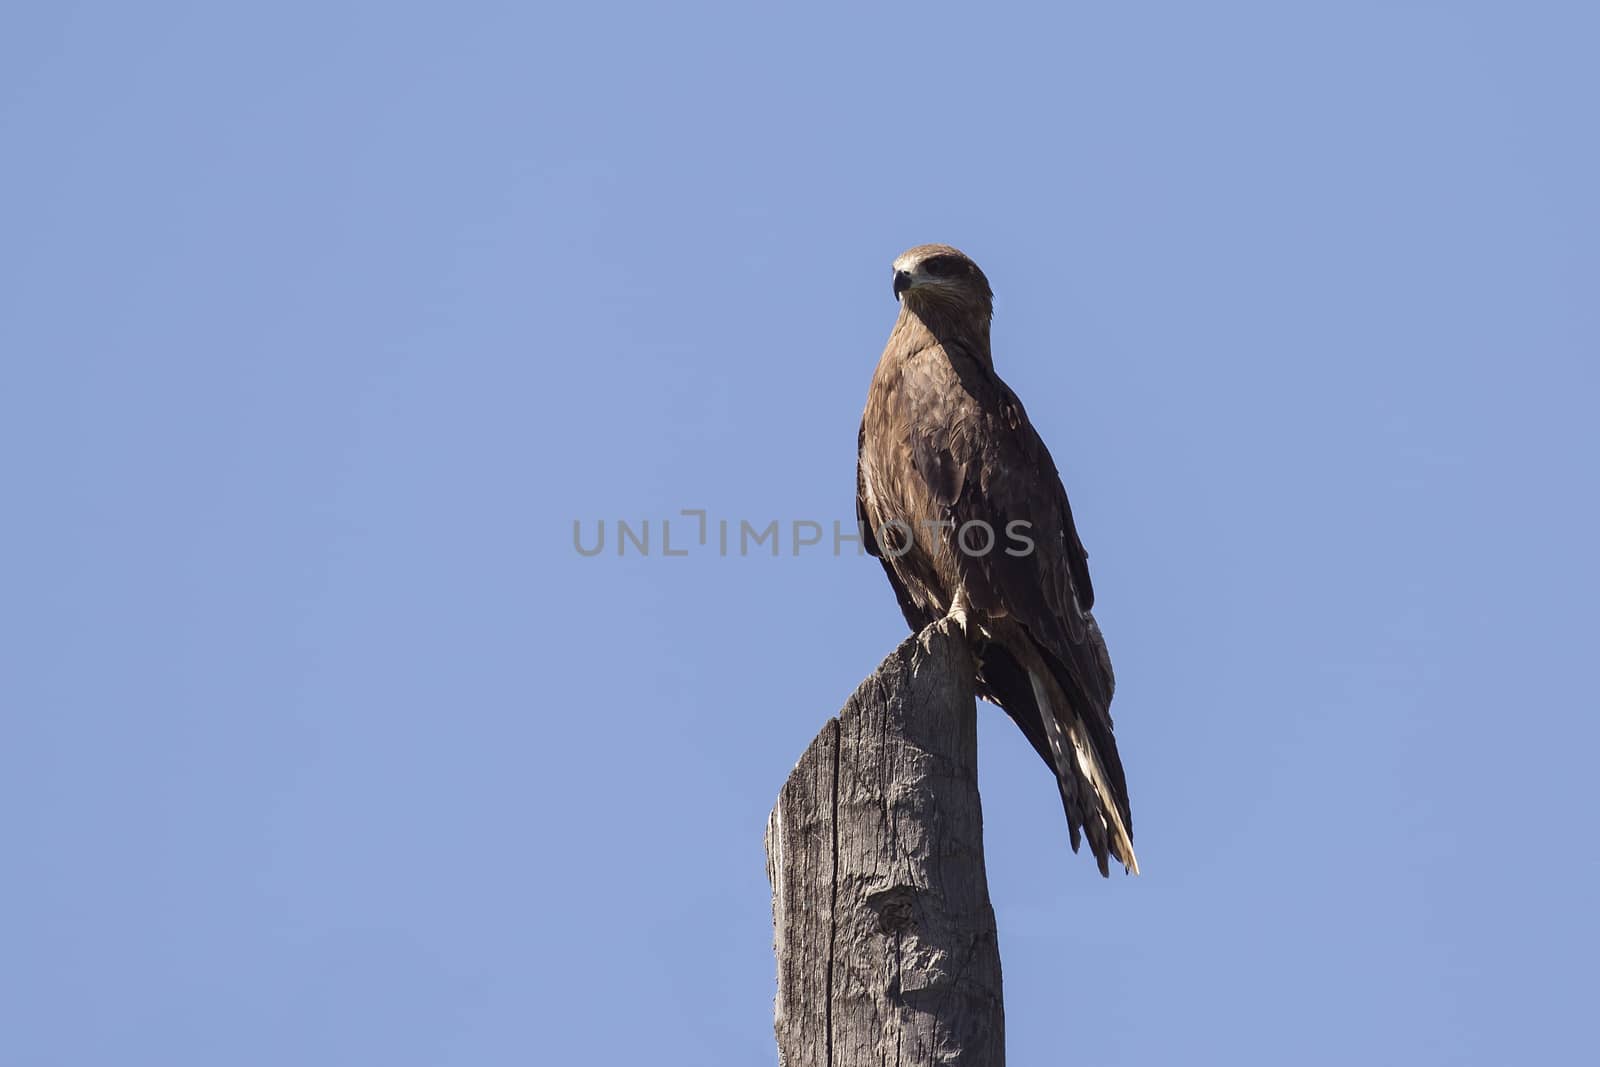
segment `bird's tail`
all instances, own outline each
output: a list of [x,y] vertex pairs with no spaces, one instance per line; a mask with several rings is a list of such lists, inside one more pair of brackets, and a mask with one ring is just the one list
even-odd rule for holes
[[1131,821],[1125,817],[1126,801],[1108,771],[1106,762],[1119,759],[1108,736],[1105,743],[1112,746],[1111,752],[1098,753],[1090,728],[1050,673],[1030,664],[1026,669],[1054,759],[1056,774],[1067,817],[1074,851],[1079,847],[1079,825],[1083,827],[1102,875],[1109,875],[1108,854],[1121,862],[1129,873],[1140,873],[1131,838]]

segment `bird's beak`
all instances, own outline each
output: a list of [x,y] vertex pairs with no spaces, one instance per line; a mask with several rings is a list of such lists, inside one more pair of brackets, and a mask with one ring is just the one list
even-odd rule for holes
[[894,272],[893,285],[893,292],[896,299],[898,300],[903,292],[912,287],[912,276],[909,271],[902,270],[898,270]]

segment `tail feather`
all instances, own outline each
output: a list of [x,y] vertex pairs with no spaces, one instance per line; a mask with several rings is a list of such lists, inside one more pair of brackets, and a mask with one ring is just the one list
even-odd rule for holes
[[1089,729],[1057,685],[1054,678],[1030,665],[1026,670],[1055,761],[1056,775],[1067,815],[1074,852],[1080,848],[1078,826],[1082,824],[1102,875],[1109,875],[1108,855],[1115,856],[1132,875],[1140,873],[1128,826],[1122,814],[1119,796],[1094,746]]

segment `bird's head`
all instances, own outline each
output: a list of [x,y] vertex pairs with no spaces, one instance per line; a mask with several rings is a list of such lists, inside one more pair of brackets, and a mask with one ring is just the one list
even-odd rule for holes
[[957,249],[946,245],[929,244],[915,247],[901,254],[893,263],[893,293],[908,310],[916,311],[944,309],[992,315],[993,294],[986,276],[973,260]]

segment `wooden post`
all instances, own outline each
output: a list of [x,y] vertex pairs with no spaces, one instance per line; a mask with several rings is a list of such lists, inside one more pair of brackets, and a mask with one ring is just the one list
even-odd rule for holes
[[861,686],[806,750],[784,786],[768,822],[766,845],[773,902],[778,978],[775,1025],[781,1067],[880,1067],[886,1063],[1003,1067],[1004,1057],[1001,975],[994,916],[987,892],[976,776],[976,718],[971,657],[961,633],[942,621],[902,643]]

